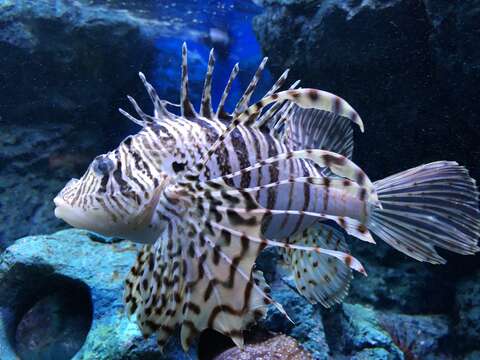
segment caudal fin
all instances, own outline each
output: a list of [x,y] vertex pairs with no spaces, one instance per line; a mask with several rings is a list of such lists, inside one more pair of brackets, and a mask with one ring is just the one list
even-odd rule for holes
[[470,177],[467,170],[455,162],[439,161],[413,168],[386,178],[374,183],[382,208],[375,208],[369,220],[369,229],[394,248],[418,260],[436,264],[447,262],[436,252],[435,247],[443,248],[461,254],[473,254],[479,251],[478,240],[480,232],[480,215],[478,199],[479,195],[475,184],[475,180]]

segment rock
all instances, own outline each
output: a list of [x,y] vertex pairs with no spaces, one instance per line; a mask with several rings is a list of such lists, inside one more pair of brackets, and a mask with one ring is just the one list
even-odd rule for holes
[[344,351],[349,352],[354,354],[370,348],[382,348],[388,352],[390,359],[402,359],[403,355],[390,336],[383,329],[377,318],[376,312],[372,309],[358,305],[344,303],[342,306],[343,311],[342,320],[345,342],[345,347]]
[[[356,138],[355,159],[374,180],[415,165],[425,159],[451,157],[452,153],[459,155],[459,160],[469,160],[457,147],[445,149],[445,142],[439,142],[440,135],[448,136],[452,131],[451,124],[431,120],[437,109],[432,103],[435,85],[432,80],[435,60],[431,55],[432,25],[423,2],[414,0],[399,0],[355,2],[337,0],[328,2],[321,6],[305,8],[301,6],[266,6],[263,14],[254,18],[254,28],[264,53],[271,58],[270,68],[276,77],[286,68],[291,68],[290,79],[301,79],[304,87],[315,86],[342,96],[358,111],[366,122],[367,132]],[[419,138],[428,145],[428,155],[422,153],[427,146],[418,147]]]
[[462,109],[465,117],[464,121],[470,126],[476,126],[475,116],[478,112],[478,105],[470,101],[476,94],[474,89],[480,78],[479,64],[480,60],[480,52],[475,44],[478,40],[477,32],[479,28],[480,14],[480,7],[477,0],[468,0],[464,1],[458,0],[451,1],[445,0],[424,0],[427,13],[433,26],[431,40],[434,51],[436,74],[444,92],[448,91],[455,108]]
[[477,271],[476,273],[458,283],[455,299],[456,317],[457,323],[455,329],[456,337],[461,340],[461,344],[457,345],[462,352],[467,352],[467,350],[475,350],[480,351],[480,275],[480,271]]
[[[420,164],[442,159],[453,159],[466,166],[474,178],[480,179],[480,171],[474,159],[480,157],[478,142],[480,106],[477,100],[478,80],[480,76],[480,54],[474,45],[478,27],[479,1],[412,0],[362,1],[333,0],[319,3],[315,6],[303,6],[301,0],[287,3],[263,1],[263,13],[255,17],[253,26],[264,53],[271,60],[268,65],[274,76],[279,76],[284,69],[291,68],[289,78],[302,80],[302,87],[317,87],[342,96],[357,110],[365,121],[367,132],[355,137],[354,161],[374,180]],[[468,257],[446,254],[448,266],[438,267],[418,263],[385,246],[376,247],[352,244],[352,253],[365,263],[370,278],[353,281],[352,300],[370,304],[381,309],[416,314],[426,311],[436,313],[448,312],[454,301],[454,287],[456,280],[479,266],[478,257]],[[426,296],[433,301],[424,302]]]
[[362,350],[351,357],[351,360],[368,360],[372,359],[379,360],[388,360],[392,359],[392,357],[388,351],[382,348],[370,348]]
[[67,289],[61,289],[42,298],[32,306],[22,318],[17,326],[15,338],[17,353],[21,359],[43,359],[47,358],[56,359],[62,358],[70,359],[76,354],[83,344],[90,328],[92,317],[92,306],[90,300],[81,287],[71,287]]
[[480,351],[476,351],[472,352],[466,355],[463,359],[466,360],[475,360],[480,359]]
[[134,91],[142,94],[140,100],[146,97],[136,73],[141,70],[150,75],[157,51],[152,40],[166,26],[154,20],[141,18],[123,10],[115,10],[69,1],[13,1],[7,0],[0,3],[0,84],[0,121],[3,134],[0,141],[0,223],[0,251],[4,249],[16,238],[29,234],[49,232],[62,226],[54,217],[52,199],[68,179],[80,175],[92,158],[118,142],[119,133],[126,133],[129,126],[128,121],[117,121],[113,130],[112,119],[120,119],[117,108],[126,104],[125,93]]
[[[453,287],[446,267],[435,267],[429,264],[419,262],[400,253],[379,240],[376,245],[362,243],[356,239],[352,239],[350,247],[355,257],[361,261],[367,271],[368,277],[356,276],[353,281],[347,301],[356,302],[373,306],[378,310],[387,310],[402,313],[412,314],[425,313],[448,313],[453,305]],[[425,301],[427,297],[429,301]]]
[[475,178],[480,178],[480,172],[474,160],[480,153],[475,134],[480,133],[480,125],[476,120],[480,112],[480,106],[476,100],[476,85],[480,76],[480,53],[475,45],[480,13],[478,1],[418,0],[327,1],[318,6],[302,6],[300,0],[288,6],[264,2],[264,12],[254,19],[254,30],[265,54],[271,58],[270,69],[276,77],[286,68],[291,68],[290,79],[301,79],[303,87],[314,86],[340,95],[359,111],[366,124],[367,131],[356,139],[354,159],[374,180],[421,163],[441,159],[454,159],[468,167]]
[[285,276],[276,280],[271,284],[272,296],[277,302],[281,304],[293,322],[293,323],[277,310],[272,307],[269,310],[265,319],[261,321],[260,325],[269,331],[286,334],[297,340],[306,350],[310,352],[315,360],[329,359],[329,348],[326,341],[322,319],[319,306],[311,304],[295,290],[295,286],[292,278]]
[[[186,359],[190,356],[194,356],[194,348],[188,355],[182,352],[176,336],[165,351],[165,355],[161,355],[153,338],[144,340],[136,324],[128,319],[123,311],[122,299],[124,279],[136,257],[136,250],[131,243],[124,241],[113,244],[108,244],[91,240],[88,232],[79,230],[64,230],[48,236],[33,236],[19,239],[0,256],[0,358],[6,360],[15,359],[16,354],[24,353],[22,345],[30,339],[37,339],[39,335],[34,332],[28,332],[29,326],[23,326],[23,330],[15,325],[22,319],[31,318],[30,322],[40,321],[27,314],[40,313],[34,309],[42,303],[48,305],[42,316],[62,320],[55,322],[61,329],[54,326],[43,328],[45,339],[51,339],[52,346],[41,349],[37,346],[37,357],[43,351],[56,350],[72,342],[81,340],[81,348],[73,359]],[[66,311],[63,306],[65,297],[52,301],[51,297],[57,296],[59,289],[74,294],[78,294],[79,302],[92,305]],[[90,319],[88,335],[74,339],[66,335],[78,335],[83,327],[70,320],[77,317]],[[58,315],[58,305],[70,316]]]
[[450,321],[447,316],[441,315],[408,315],[392,313],[380,313],[376,316],[381,326],[389,335],[398,348],[404,353],[405,358],[409,359],[435,359],[450,358],[451,348],[447,346],[451,332],[451,328]]
[[383,312],[357,304],[343,303],[341,309],[333,309],[324,313],[324,325],[328,342],[334,358],[369,359],[448,359],[452,357],[452,349],[448,346],[451,334],[450,320],[445,315],[408,315],[391,312]]
[[256,344],[250,344],[246,345],[244,351],[237,348],[233,348],[215,357],[215,360],[227,360],[231,359],[246,360],[254,360],[258,359],[271,360],[305,360],[312,359],[312,356],[305,351],[294,339],[284,335],[280,335],[266,341]]

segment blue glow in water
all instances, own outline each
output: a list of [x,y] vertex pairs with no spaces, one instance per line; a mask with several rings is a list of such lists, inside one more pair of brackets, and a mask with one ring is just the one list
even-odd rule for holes
[[[158,54],[153,81],[161,97],[174,102],[178,102],[178,92],[181,77],[180,66],[180,51],[182,43],[186,42],[188,46],[190,97],[196,108],[200,100],[210,49],[214,47],[216,59],[212,90],[212,101],[215,109],[219,101],[231,71],[236,62],[240,63],[240,72],[231,89],[231,95],[227,101],[227,109],[231,110],[248,84],[262,58],[262,53],[251,26],[253,18],[261,9],[249,2],[237,1],[208,1],[206,6],[194,1],[187,15],[183,14],[185,23],[181,31],[174,36],[159,37],[156,41]],[[271,82],[271,75],[265,70],[255,98],[261,96]],[[227,41],[228,45],[219,44],[212,40],[210,35],[213,31],[222,36],[222,41]],[[165,9],[158,8],[158,13],[165,17]],[[172,15],[176,12],[170,8]],[[178,11],[186,11],[180,7]]]

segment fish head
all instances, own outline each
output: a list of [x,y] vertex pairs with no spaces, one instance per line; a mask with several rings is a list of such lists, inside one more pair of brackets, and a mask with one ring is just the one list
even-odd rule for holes
[[58,194],[54,199],[55,209],[55,216],[63,220],[73,227],[85,229],[107,236],[115,236],[142,243],[153,243],[167,224],[165,221],[154,221],[155,209],[158,203],[159,198],[169,179],[168,175],[147,164],[130,144],[135,141],[135,137],[129,136],[113,151],[97,156],[91,163],[83,176],[79,179],[71,179]]

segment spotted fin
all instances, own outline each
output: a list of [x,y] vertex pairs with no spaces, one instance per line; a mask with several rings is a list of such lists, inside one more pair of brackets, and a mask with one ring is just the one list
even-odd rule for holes
[[[287,250],[284,255],[292,271],[297,289],[304,296],[312,303],[317,302],[328,308],[337,303],[341,302],[347,294],[353,277],[351,269],[341,261],[337,259],[323,254],[315,253],[306,253],[302,251],[295,251]],[[330,226],[323,224],[317,224],[290,238],[289,242],[295,244],[303,244],[307,246],[315,245],[324,248],[349,253],[349,250],[344,237],[342,233]]]
[[128,275],[125,281],[124,296],[124,300],[127,314],[130,316],[134,314],[137,311],[138,307],[142,302],[140,290],[140,275],[144,272],[147,262],[151,257],[153,253],[153,249],[151,245],[144,245],[138,253],[137,258]]
[[168,338],[176,329],[180,322],[181,308],[182,299],[185,282],[182,274],[185,270],[185,264],[181,257],[170,226],[155,244],[145,246],[139,254],[136,262],[127,277],[124,295],[124,300],[128,316],[136,315],[137,323],[144,337],[148,338],[152,333],[156,333],[159,346],[163,348]]

